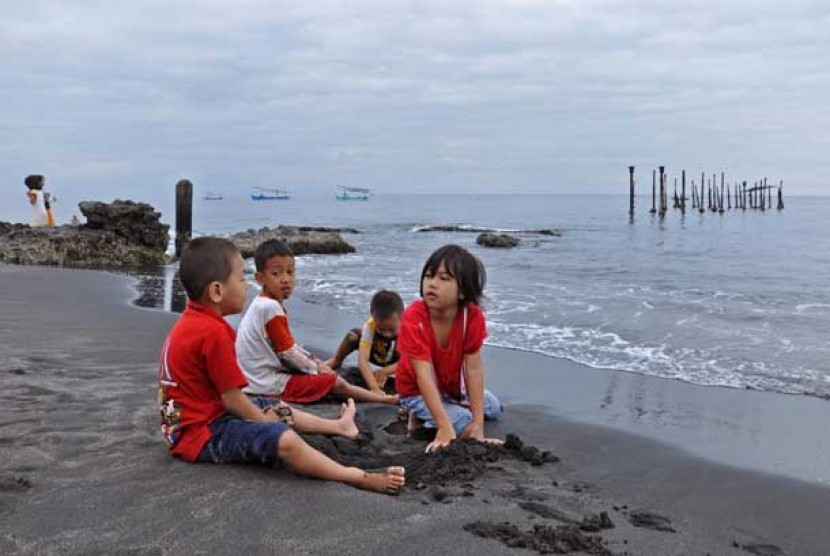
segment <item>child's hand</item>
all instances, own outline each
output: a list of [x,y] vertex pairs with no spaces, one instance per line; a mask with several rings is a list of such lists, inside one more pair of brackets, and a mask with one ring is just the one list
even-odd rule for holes
[[482,425],[471,424],[468,437],[485,443],[498,445],[503,444],[502,440],[495,438],[489,438],[484,436],[484,430]]
[[439,428],[433,441],[427,445],[425,452],[428,453],[436,451],[449,445],[451,441],[455,439],[456,435],[453,429],[451,427],[446,429]]
[[319,374],[338,374],[333,369],[326,364],[322,362],[318,364],[318,368],[317,369]]
[[374,372],[375,379],[378,386],[378,390],[382,390],[383,387],[388,379],[388,375],[381,369]]

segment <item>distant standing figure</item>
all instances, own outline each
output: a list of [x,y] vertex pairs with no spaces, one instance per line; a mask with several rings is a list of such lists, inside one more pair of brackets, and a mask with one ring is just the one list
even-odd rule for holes
[[30,226],[35,227],[41,227],[49,225],[48,215],[44,193],[42,190],[45,182],[44,176],[40,175],[30,175],[25,178],[24,182],[28,190],[27,196],[32,207],[32,214],[30,222]]
[[73,215],[70,222],[71,226],[75,227],[79,227],[81,224],[79,219],[78,219],[77,215]]

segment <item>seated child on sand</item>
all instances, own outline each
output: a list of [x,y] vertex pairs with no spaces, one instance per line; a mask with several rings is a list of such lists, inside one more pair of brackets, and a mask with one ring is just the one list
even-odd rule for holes
[[484,376],[480,351],[487,334],[484,314],[479,306],[486,280],[485,270],[480,260],[459,245],[446,245],[433,252],[422,268],[420,290],[421,299],[410,304],[402,315],[398,348],[401,355],[396,374],[396,389],[400,396],[400,404],[410,413],[410,428],[421,426],[436,430],[435,438],[426,448],[430,451],[446,446],[455,438],[471,438],[489,442],[502,442],[484,436],[484,419],[495,420],[501,415],[502,407],[496,396],[484,388]]
[[336,435],[355,438],[359,433],[354,421],[355,405],[351,399],[344,405],[340,419],[328,420],[294,409],[273,399],[250,398],[241,391],[248,384],[237,363],[234,347],[235,333],[223,316],[242,312],[248,287],[244,272],[244,262],[238,250],[231,242],[218,238],[204,237],[190,241],[180,260],[179,275],[189,299],[186,309],[171,330],[162,347],[158,373],[162,432],[172,454],[189,462],[252,463],[273,466],[283,462],[298,473],[311,477],[342,482],[357,487],[385,493],[396,493],[404,485],[404,468],[391,466],[381,473],[370,473],[354,467],[344,467],[308,445],[290,427],[306,433]]
[[379,290],[372,298],[370,304],[370,318],[364,323],[363,327],[350,330],[341,342],[332,358],[326,362],[332,369],[338,369],[346,357],[357,349],[358,353],[358,366],[362,377],[370,391],[381,393],[387,380],[395,374],[399,355],[396,345],[401,313],[404,309],[403,301],[397,293],[389,290]]
[[358,401],[397,404],[397,396],[368,390],[348,383],[326,364],[315,358],[296,343],[290,330],[288,315],[283,302],[292,295],[296,281],[294,255],[286,244],[277,240],[268,240],[259,245],[255,252],[256,280],[262,288],[261,293],[252,301],[239,326],[236,346],[238,361],[249,383],[244,392],[250,395],[279,397],[282,401],[300,403],[314,402],[330,394],[353,398]]

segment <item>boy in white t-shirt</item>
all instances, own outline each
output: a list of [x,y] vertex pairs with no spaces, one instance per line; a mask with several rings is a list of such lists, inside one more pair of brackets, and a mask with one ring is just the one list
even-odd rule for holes
[[249,383],[244,390],[248,395],[277,397],[282,401],[298,403],[308,403],[316,401],[331,393],[358,401],[397,404],[397,396],[370,391],[348,383],[327,365],[313,356],[296,343],[290,330],[288,315],[283,303],[293,292],[296,281],[294,256],[289,247],[279,240],[269,240],[258,246],[255,253],[256,279],[263,291],[250,305],[239,326],[236,342],[237,359]]

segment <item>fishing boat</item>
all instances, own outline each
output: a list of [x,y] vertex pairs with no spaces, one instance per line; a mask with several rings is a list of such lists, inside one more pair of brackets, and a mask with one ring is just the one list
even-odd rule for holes
[[336,194],[336,198],[343,201],[356,200],[367,201],[372,194],[370,189],[366,188],[342,186],[337,186],[340,188],[340,192]]
[[223,195],[215,192],[207,192],[203,195],[202,199],[206,201],[214,201],[223,200]]
[[251,194],[251,199],[256,201],[267,200],[284,200],[290,198],[289,191],[282,189],[253,188]]

